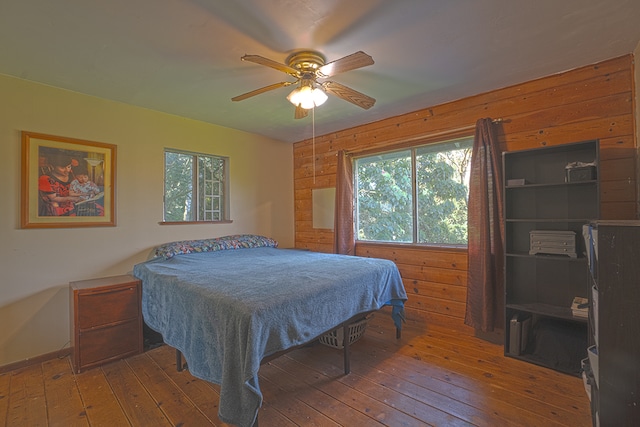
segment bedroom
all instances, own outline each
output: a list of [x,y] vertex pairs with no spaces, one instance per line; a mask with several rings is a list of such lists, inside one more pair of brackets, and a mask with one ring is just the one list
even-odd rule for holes
[[[0,92],[5,100],[0,117],[2,172],[3,221],[0,226],[2,270],[2,295],[0,319],[5,326],[0,334],[0,366],[60,351],[69,341],[68,308],[68,283],[73,280],[122,274],[147,257],[151,246],[173,240],[252,232],[276,237],[282,246],[328,251],[331,233],[310,227],[311,189],[332,186],[333,155],[344,139],[356,140],[358,144],[369,145],[368,135],[388,132],[396,138],[408,138],[434,130],[440,132],[474,125],[476,118],[487,116],[509,120],[501,125],[501,137],[511,150],[543,143],[555,144],[600,138],[607,149],[601,154],[611,191],[602,194],[602,217],[621,219],[635,218],[637,209],[635,120],[633,51],[622,56],[607,58],[596,67],[586,63],[571,71],[443,104],[427,104],[416,112],[338,132],[338,137],[319,135],[314,142],[318,155],[315,188],[309,178],[310,141],[301,138],[294,144],[64,90],[9,76],[0,76]],[[117,228],[20,230],[20,130],[27,130],[118,144],[117,207]],[[210,141],[216,141],[215,153],[232,157],[232,224],[179,227],[158,226],[162,215],[162,147],[174,147],[197,152],[211,152]],[[410,278],[419,282],[419,294],[410,296],[409,314],[415,319],[467,330],[463,323],[466,253],[457,251],[428,251],[428,257],[457,268],[439,268],[434,277],[421,274]],[[425,255],[362,244],[358,249],[363,254],[391,258],[420,272]],[[418,130],[413,126],[426,118],[426,128]],[[576,108],[562,108],[569,98]]]

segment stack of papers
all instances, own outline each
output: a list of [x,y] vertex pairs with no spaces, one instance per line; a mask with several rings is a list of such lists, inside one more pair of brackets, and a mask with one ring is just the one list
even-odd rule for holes
[[571,307],[572,313],[574,317],[579,317],[588,318],[588,299],[581,297],[574,297]]

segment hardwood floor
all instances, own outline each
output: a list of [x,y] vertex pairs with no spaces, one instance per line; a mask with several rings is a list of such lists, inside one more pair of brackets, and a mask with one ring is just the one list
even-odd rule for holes
[[[260,372],[260,385],[265,399],[259,414],[260,427],[307,426],[587,426],[591,425],[589,403],[581,379],[505,357],[501,347],[433,325],[421,337],[417,328],[408,323],[399,342],[395,340],[395,331],[386,313],[378,313],[371,321],[364,337],[352,346],[351,374],[344,376],[341,351],[318,344],[293,351],[262,366]],[[76,375],[72,373],[69,358],[55,359],[0,375],[0,423],[10,426],[226,426],[217,418],[219,387],[193,377],[187,371],[176,372],[175,352],[171,347],[161,346],[139,355]]]

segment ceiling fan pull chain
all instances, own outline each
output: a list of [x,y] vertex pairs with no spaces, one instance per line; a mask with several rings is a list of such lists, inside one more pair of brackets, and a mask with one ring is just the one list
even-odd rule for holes
[[312,109],[312,144],[313,174],[313,183],[315,186],[316,180],[316,174],[315,167],[316,163],[315,148],[315,105]]

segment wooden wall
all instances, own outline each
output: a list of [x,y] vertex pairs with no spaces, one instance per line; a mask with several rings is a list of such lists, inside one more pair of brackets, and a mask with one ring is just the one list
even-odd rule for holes
[[[601,218],[606,219],[635,219],[638,211],[636,168],[637,151],[634,139],[634,114],[633,55],[628,55],[562,73],[368,124],[317,137],[315,141],[315,159],[310,139],[294,144],[295,247],[324,252],[333,252],[333,231],[312,228],[312,188],[335,187],[336,153],[343,149],[354,153],[399,145],[406,141],[438,139],[473,134],[476,119],[487,117],[504,119],[497,129],[503,152],[600,138]],[[367,243],[359,243],[355,251],[359,255],[391,259],[398,265],[408,293],[407,316],[410,320],[434,323],[469,332],[463,321],[466,301],[467,265],[467,249]]]

